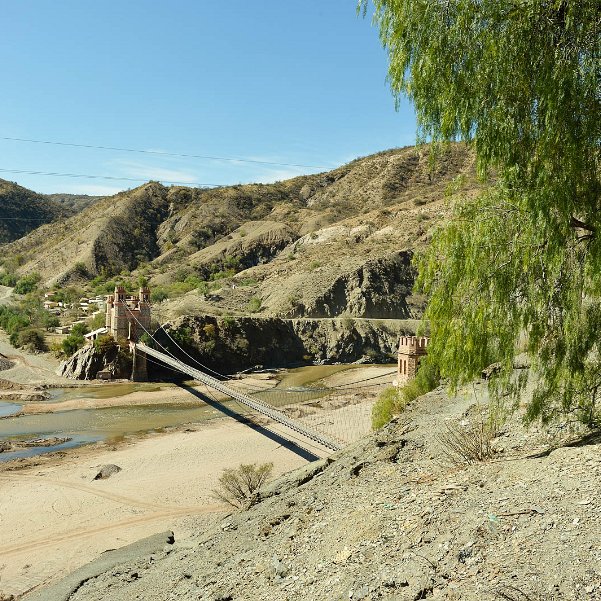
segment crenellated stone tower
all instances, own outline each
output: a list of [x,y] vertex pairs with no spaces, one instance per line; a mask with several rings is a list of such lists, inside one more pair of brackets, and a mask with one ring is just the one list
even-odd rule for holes
[[[127,296],[123,286],[116,286],[114,294],[107,297],[106,308],[106,327],[108,332],[117,341],[127,340],[131,343],[137,343],[145,331],[150,332],[151,320],[150,290],[146,287],[141,287],[137,296]],[[134,345],[130,344],[133,354],[133,360],[132,381],[147,381],[147,363],[145,354],[136,349]]]
[[150,292],[147,287],[141,287],[137,296],[127,296],[123,286],[116,286],[114,294],[107,297],[106,310],[106,327],[109,333],[117,340],[129,340],[136,343],[145,331],[150,331],[151,321]]
[[421,358],[427,354],[427,346],[429,341],[429,337],[403,336],[400,340],[398,352],[398,366],[397,381],[399,385],[405,384],[415,377],[419,364]]

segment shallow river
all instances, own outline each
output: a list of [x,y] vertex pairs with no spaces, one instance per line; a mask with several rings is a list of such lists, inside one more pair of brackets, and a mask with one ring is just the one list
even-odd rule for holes
[[[71,441],[52,447],[35,447],[0,453],[0,462],[80,445],[101,440],[117,441],[125,437],[189,423],[196,423],[222,416],[221,412],[198,399],[197,404],[158,404],[70,410],[51,413],[5,417],[0,420],[0,440],[15,438],[28,439],[55,437],[69,437]],[[257,396],[274,405],[288,404],[319,397],[323,392],[306,390],[308,385],[338,372],[356,367],[351,365],[328,365],[324,366],[310,366],[289,370],[283,374],[277,387],[271,392],[258,392]],[[150,392],[173,387],[169,384],[137,383],[116,383],[64,389],[51,389],[48,402],[56,402],[85,398],[110,398],[142,391]],[[0,407],[0,417],[14,414],[20,410],[21,405],[1,402]],[[242,414],[244,407],[225,400],[224,405],[232,404],[232,409]],[[282,396],[273,393],[284,388],[291,392]]]

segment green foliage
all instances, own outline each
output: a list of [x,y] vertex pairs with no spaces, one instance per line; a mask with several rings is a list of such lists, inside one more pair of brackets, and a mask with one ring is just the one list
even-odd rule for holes
[[19,331],[14,340],[11,334],[11,345],[18,347],[25,348],[31,352],[38,351],[43,351],[47,350],[44,334],[40,331],[36,329],[28,329]]
[[19,307],[12,305],[0,305],[0,326],[10,335],[18,333],[21,330],[30,326],[30,319]]
[[94,348],[98,351],[103,353],[107,353],[117,348],[117,343],[113,337],[109,334],[105,334],[97,337],[94,341]]
[[83,334],[73,333],[73,332],[61,342],[61,347],[63,355],[68,357],[74,354],[78,350],[85,345],[85,340]]
[[255,313],[261,310],[262,302],[261,298],[256,297],[252,297],[249,302],[247,306],[249,312],[251,313]]
[[186,345],[190,345],[192,342],[192,333],[189,327],[181,326],[170,334],[179,344]]
[[17,282],[17,276],[12,273],[5,273],[0,276],[0,285],[6,286],[9,287],[14,287]]
[[81,335],[82,336],[88,333],[89,333],[90,329],[88,325],[87,324],[82,322],[82,323],[75,323],[71,329],[71,334],[77,335],[77,336]]
[[46,311],[45,310],[41,318],[41,322],[43,326],[46,330],[50,330],[60,325],[60,321],[58,317]]
[[219,487],[212,492],[216,499],[223,501],[234,507],[242,509],[250,507],[253,502],[253,497],[255,493],[269,478],[273,470],[273,463],[255,464],[241,464],[237,469],[225,469],[219,479]]
[[381,392],[373,407],[371,416],[372,420],[372,428],[375,430],[382,427],[391,420],[394,415],[400,413],[404,406],[398,388],[393,386],[385,389]]
[[[479,172],[483,175],[494,168],[499,182],[477,200],[457,204],[451,222],[436,234],[428,251],[418,260],[419,286],[431,299],[425,316],[431,323],[432,341],[429,353],[453,388],[479,375],[482,368],[495,360],[501,363],[500,375],[492,380],[492,391],[517,401],[527,378],[513,376],[513,357],[523,350],[530,356],[535,390],[526,416],[530,420],[568,414],[592,425],[600,423],[597,406],[601,383],[601,276],[600,137],[598,1],[590,0],[511,3],[486,0],[479,2],[432,2],[428,0],[374,0],[381,38],[390,55],[389,78],[395,96],[406,94],[414,102],[422,138],[439,143],[460,138],[471,142],[476,151]],[[360,0],[359,6],[366,9],[369,0]]]
[[37,289],[37,285],[41,279],[40,275],[36,273],[32,273],[32,274],[19,278],[16,283],[14,287],[14,292],[17,294],[24,295],[28,293],[32,292]]
[[440,382],[440,377],[438,366],[433,362],[429,356],[425,356],[421,362],[416,377],[400,388],[392,387],[387,388],[381,393],[372,409],[372,429],[379,429],[391,420],[393,416],[402,412],[407,404],[437,387]]
[[80,261],[81,262],[76,262],[73,268],[73,273],[83,278],[89,278],[90,275],[87,267],[85,263]]
[[106,315],[102,312],[95,315],[90,319],[88,320],[88,324],[91,331],[93,331],[103,327],[105,327],[106,321]]
[[160,302],[169,298],[168,292],[165,287],[159,286],[155,286],[151,291],[151,302],[155,303]]

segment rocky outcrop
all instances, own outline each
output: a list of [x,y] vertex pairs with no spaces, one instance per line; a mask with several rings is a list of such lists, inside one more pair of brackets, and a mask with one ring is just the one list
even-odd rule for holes
[[62,362],[58,370],[58,374],[71,379],[84,380],[90,380],[95,379],[99,371],[108,371],[114,379],[129,378],[131,374],[132,364],[129,354],[119,350],[117,346],[107,348],[102,350],[96,349],[94,345],[86,345],[67,360]]
[[176,345],[171,338],[175,339],[182,349],[201,363],[224,374],[260,365],[268,367],[283,367],[311,363],[355,362],[360,361],[377,363],[395,361],[398,339],[401,334],[415,332],[416,322],[408,320],[375,320],[344,318],[340,319],[317,319],[239,318],[205,316],[201,317],[182,317],[158,332],[157,339],[166,347],[190,364],[190,360]]
[[310,317],[333,317],[343,314],[379,319],[407,319],[421,312],[412,296],[412,290],[416,273],[411,263],[412,253],[407,250],[382,258],[369,261],[353,271],[342,274],[325,289],[320,291],[317,296],[306,303],[295,308],[295,313]]

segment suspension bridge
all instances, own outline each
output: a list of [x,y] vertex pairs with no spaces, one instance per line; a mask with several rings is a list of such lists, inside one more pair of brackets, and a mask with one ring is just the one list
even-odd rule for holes
[[[200,362],[190,354],[169,334],[168,327],[160,328],[170,342],[163,345],[150,331],[150,293],[147,287],[141,287],[137,297],[127,297],[123,286],[116,286],[114,295],[107,296],[107,330],[115,339],[127,338],[134,360],[133,379],[139,376],[144,380],[146,375],[146,361],[156,363],[187,376],[204,385],[207,399],[215,392],[240,404],[245,418],[252,422],[256,415],[263,416],[272,424],[284,426],[286,433],[277,433],[280,437],[312,447],[320,454],[335,452],[369,431],[371,404],[364,401],[375,398],[380,386],[388,383],[390,375],[396,371],[384,371],[380,368],[378,376],[364,379],[374,381],[361,388],[349,385],[329,387],[303,387],[299,389],[268,388],[223,375]],[[143,333],[148,337],[148,344],[139,341]],[[223,405],[219,409],[227,413]]]
[[225,383],[164,353],[138,342],[133,344],[134,352],[141,352],[160,361],[166,365],[201,382],[210,388],[228,396],[257,412],[301,435],[333,451],[339,450],[342,446],[332,439],[305,426],[301,423],[288,417],[281,412],[266,404],[244,393],[229,386]]

